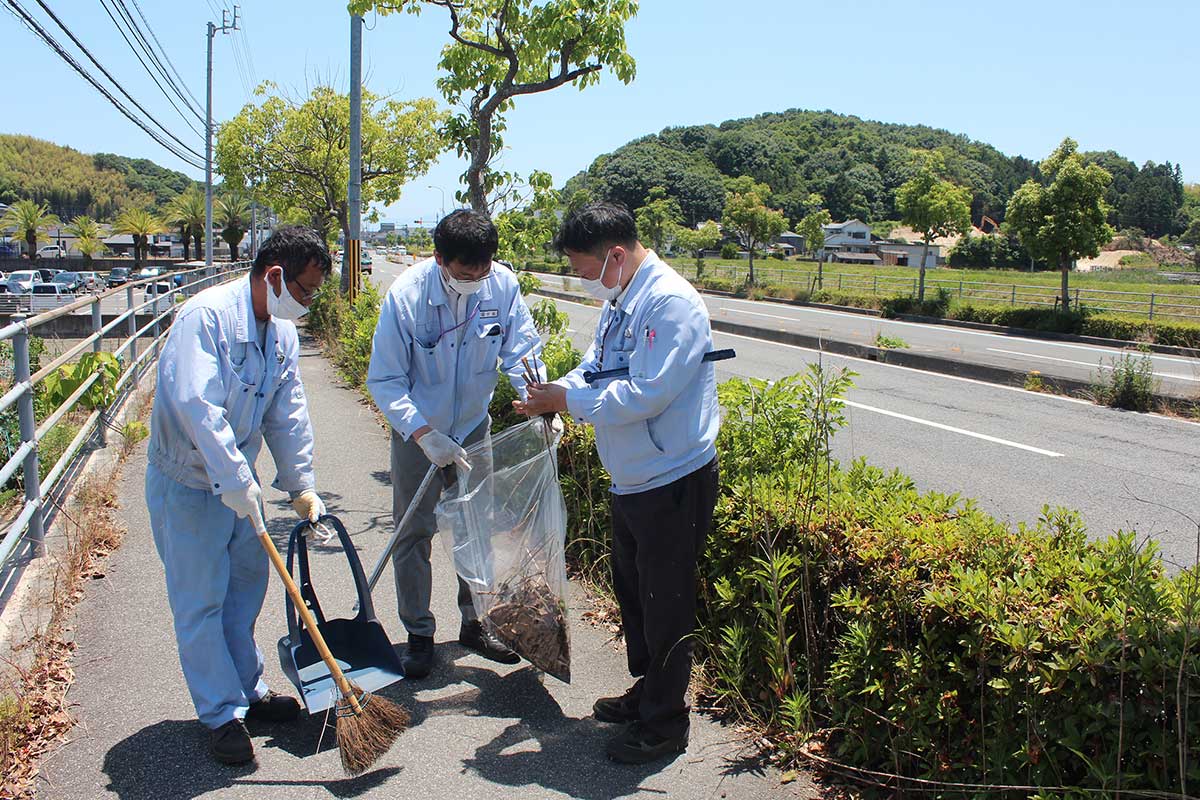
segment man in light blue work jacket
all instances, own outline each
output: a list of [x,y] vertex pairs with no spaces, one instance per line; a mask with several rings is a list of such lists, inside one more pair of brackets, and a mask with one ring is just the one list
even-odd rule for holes
[[[391,476],[393,491],[393,524],[398,525],[431,464],[447,468],[467,455],[462,447],[485,439],[491,426],[488,411],[500,367],[521,397],[526,396],[522,358],[538,364],[541,342],[512,270],[492,260],[498,245],[497,229],[485,214],[459,209],[440,221],[433,234],[435,257],[414,265],[397,278],[382,303],[366,383],[375,403],[391,423]],[[445,485],[440,470],[414,515],[401,532],[392,555],[400,618],[408,633],[408,648],[402,660],[406,679],[422,679],[432,670],[435,620],[431,612],[431,539],[437,528],[433,509]],[[480,626],[467,583],[459,576],[457,600],[462,620],[458,643],[488,659],[502,663],[516,663],[520,658]]]
[[287,722],[300,715],[297,700],[270,691],[262,678],[263,661],[253,636],[268,584],[268,559],[257,538],[254,521],[262,518],[261,491],[254,465],[264,439],[276,464],[275,488],[290,493],[297,516],[315,521],[326,509],[315,491],[312,430],[298,363],[299,346],[295,324],[330,271],[332,262],[321,237],[309,228],[290,226],[277,229],[259,251],[250,276],[200,292],[181,308],[160,357],[145,486],[153,537],[163,564],[182,670],[200,721],[210,729],[211,754],[222,763],[241,763],[253,759],[253,747],[244,721]]
[[[580,276],[587,291],[604,302],[595,337],[581,365],[555,383],[531,386],[527,402],[514,404],[523,413],[569,412],[577,421],[594,426],[599,457],[612,477],[612,578],[623,621],[629,670],[636,681],[623,695],[598,699],[593,708],[596,720],[627,725],[607,746],[609,758],[626,763],[644,763],[685,751],[689,727],[686,693],[691,670],[691,635],[695,626],[696,564],[710,528],[718,487],[716,450],[719,416],[714,367],[702,359],[713,347],[707,307],[690,284],[638,241],[635,220],[626,207],[594,202],[567,215],[554,242]],[[627,368],[629,375],[586,383],[583,372]]]

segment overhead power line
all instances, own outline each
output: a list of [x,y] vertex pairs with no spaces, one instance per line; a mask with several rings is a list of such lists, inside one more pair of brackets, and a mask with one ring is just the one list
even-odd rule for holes
[[192,107],[197,110],[201,108],[201,103],[190,90],[190,88],[170,59],[165,49],[161,44],[148,20],[136,0],[131,0],[146,28],[166,63],[171,69],[179,84],[186,91],[192,102]]
[[[203,160],[196,161],[192,156],[200,157],[189,148],[179,146],[155,131],[129,109],[92,75],[51,35],[20,4],[17,0],[4,0],[11,12],[32,32],[96,89],[119,111],[162,147],[185,163],[195,168],[203,168]],[[172,136],[171,139],[179,140]]]
[[[37,0],[38,4],[91,62],[117,89],[127,99],[165,134],[173,140],[180,146],[197,157],[201,157],[200,153],[190,147],[187,143],[180,139],[164,126],[131,95],[93,55],[43,0]],[[195,131],[197,135],[201,135],[199,131]]]
[[133,34],[141,49],[147,56],[155,67],[158,74],[164,79],[175,95],[198,119],[202,119],[202,115],[197,104],[194,108],[189,99],[178,85],[159,57],[123,0],[113,0],[113,4],[126,27]]
[[[138,52],[138,46],[131,41],[124,27],[111,10],[106,0],[101,0],[101,5],[133,53],[160,91],[180,116],[198,135],[203,136],[202,132],[193,127],[187,117],[177,104],[170,94],[162,85],[155,73]],[[196,114],[195,110],[188,106],[190,112]],[[203,116],[197,115],[199,119],[203,120]]]

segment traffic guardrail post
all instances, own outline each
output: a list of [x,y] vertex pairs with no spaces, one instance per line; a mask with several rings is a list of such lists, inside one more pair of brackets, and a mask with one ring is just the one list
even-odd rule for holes
[[[23,443],[29,442],[34,443],[25,457],[23,468],[24,492],[26,503],[36,504],[29,522],[27,538],[31,543],[33,557],[41,557],[44,553],[44,515],[41,506],[41,494],[33,388],[31,385],[17,401],[20,434]],[[29,329],[23,326],[13,337],[14,369],[14,385],[28,383],[31,376],[29,348]],[[20,322],[27,318],[19,314],[13,321]]]

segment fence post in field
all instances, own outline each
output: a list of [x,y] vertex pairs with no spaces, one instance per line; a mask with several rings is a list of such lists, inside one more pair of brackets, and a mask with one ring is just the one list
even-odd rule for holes
[[1013,284],[1011,290],[1011,296],[1010,305],[1015,305],[1016,297],[1016,284]]
[[1149,318],[1151,321],[1154,319],[1155,305],[1155,295],[1153,292],[1150,294],[1149,313]]
[[960,278],[959,285],[958,297],[961,300],[963,296],[963,282]]
[[874,275],[873,278],[872,294],[877,296],[877,291],[878,275]]
[[[38,453],[36,443],[24,458],[23,474],[26,503],[36,504],[28,525],[28,538],[32,545],[32,556],[37,557],[44,555],[44,514],[40,504],[41,496]],[[29,330],[23,326],[13,337],[14,371],[14,385],[27,384],[31,376],[29,346]],[[34,442],[36,435],[33,386],[29,386],[17,401],[20,433],[22,442]],[[14,323],[25,320],[24,315],[14,316]]]

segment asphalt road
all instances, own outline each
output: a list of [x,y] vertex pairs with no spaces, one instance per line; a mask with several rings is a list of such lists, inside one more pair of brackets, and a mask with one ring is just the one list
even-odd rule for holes
[[[1123,355],[1121,349],[1076,343],[1060,342],[938,325],[889,320],[861,314],[705,295],[711,317],[757,327],[803,333],[863,345],[874,345],[880,335],[902,340],[909,345],[908,352],[938,356],[954,360],[1042,373],[1091,383]],[[1200,358],[1149,354],[1162,393],[1178,397],[1200,398]],[[563,289],[563,276],[539,275],[548,288]],[[580,281],[567,278],[567,290],[580,292]]]
[[[858,372],[847,412],[848,426],[835,438],[835,454],[843,463],[862,456],[875,465],[908,473],[922,489],[961,494],[1008,524],[1035,523],[1045,505],[1078,509],[1093,536],[1101,537],[1123,529],[1158,541],[1168,562],[1186,566],[1196,562],[1198,528],[1182,515],[1200,520],[1200,424],[1173,418],[1115,410],[1082,401],[863,360],[823,354],[808,349],[721,333],[714,335],[715,346],[736,348],[738,359],[717,363],[718,376],[774,379],[799,372],[816,359]],[[866,317],[853,314],[706,297],[711,314],[758,326],[790,327],[810,333],[818,329],[868,344],[878,332],[947,348],[962,347],[962,358],[1002,347],[1028,352],[1039,359],[1071,352],[1072,345]],[[596,307],[556,301],[571,317],[571,336],[581,351],[589,343],[599,311]],[[403,267],[376,261],[374,280],[387,287]],[[1156,356],[1156,368],[1180,370],[1175,360]],[[1177,359],[1191,369],[1200,370],[1197,359]]]

